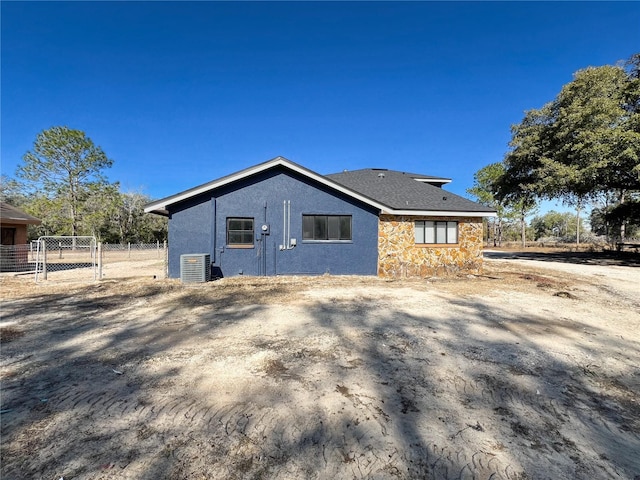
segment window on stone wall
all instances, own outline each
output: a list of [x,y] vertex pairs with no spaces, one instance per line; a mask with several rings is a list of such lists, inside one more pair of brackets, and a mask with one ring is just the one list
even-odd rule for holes
[[352,215],[302,215],[303,225],[303,240],[328,240],[326,241],[352,240]]
[[254,218],[227,218],[227,245],[231,247],[249,248],[254,246]]
[[420,220],[415,222],[415,244],[458,244],[458,221],[434,221]]

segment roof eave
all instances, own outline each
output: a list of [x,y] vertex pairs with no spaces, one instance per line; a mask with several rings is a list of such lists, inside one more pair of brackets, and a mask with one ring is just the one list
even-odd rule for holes
[[27,225],[39,225],[43,222],[38,219],[15,218],[7,217],[0,217],[0,223],[6,224]]
[[429,216],[452,217],[493,217],[497,216],[496,212],[468,211],[433,210],[397,210],[386,208],[381,211],[381,214],[404,216]]
[[373,199],[357,192],[313,171],[294,163],[280,156],[263,163],[179,193],[147,204],[143,210],[147,213],[152,213],[164,216],[169,216],[169,206],[229,184],[235,182],[278,166],[283,166],[317,182],[377,209],[383,214],[398,215],[442,216],[447,217],[496,217],[496,212],[432,210],[396,210]]
[[162,216],[169,217],[169,213],[168,210],[162,208],[150,209],[146,208],[143,210],[147,213],[151,213],[156,214]]

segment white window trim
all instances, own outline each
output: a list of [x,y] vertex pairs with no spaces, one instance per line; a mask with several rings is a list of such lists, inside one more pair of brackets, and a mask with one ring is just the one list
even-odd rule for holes
[[[459,221],[441,220],[430,220],[418,220],[414,221],[414,240],[416,245],[432,245],[453,246],[459,244]],[[438,236],[438,224],[445,224],[444,228],[445,242],[440,242],[436,241]],[[434,242],[427,242],[428,227],[433,228],[432,235]],[[450,229],[455,226],[455,241],[449,241]],[[422,242],[418,241],[422,238]],[[429,222],[432,225],[428,225]]]

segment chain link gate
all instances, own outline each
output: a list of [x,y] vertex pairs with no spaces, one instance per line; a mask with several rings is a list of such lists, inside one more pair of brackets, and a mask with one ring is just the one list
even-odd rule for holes
[[56,279],[89,280],[97,280],[97,248],[96,238],[92,236],[43,236],[38,239],[37,244],[35,275],[36,282],[49,279],[52,274]]

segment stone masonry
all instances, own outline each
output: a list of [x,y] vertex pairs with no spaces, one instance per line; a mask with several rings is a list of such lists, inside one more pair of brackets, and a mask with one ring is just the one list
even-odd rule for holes
[[[404,216],[381,215],[379,222],[378,251],[378,276],[395,278],[412,277],[423,277],[461,273],[479,273],[482,267],[483,230],[482,225],[482,218],[466,217],[451,218],[447,217]],[[415,220],[452,221],[458,221],[458,243],[449,245],[423,245],[415,243],[414,224]]]

